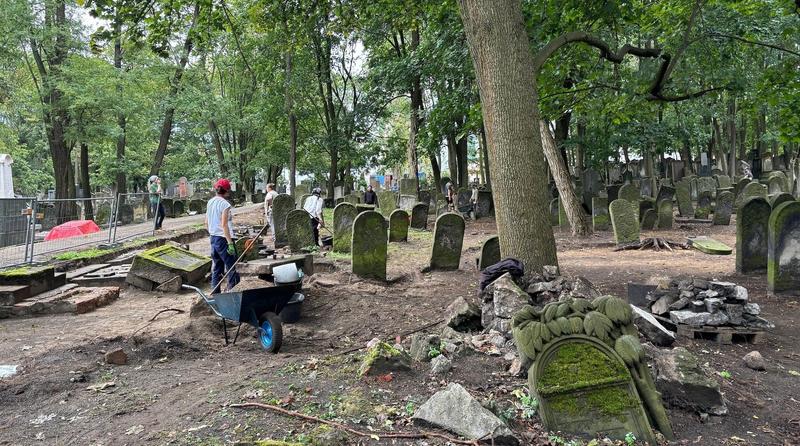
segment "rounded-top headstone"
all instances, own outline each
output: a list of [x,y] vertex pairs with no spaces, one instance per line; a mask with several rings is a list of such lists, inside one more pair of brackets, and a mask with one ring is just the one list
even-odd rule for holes
[[637,215],[638,211],[638,205],[628,200],[620,198],[610,203],[609,208],[614,235],[617,244],[625,244],[639,241],[639,224]]
[[763,197],[750,197],[744,201],[737,211],[736,246],[736,270],[740,273],[756,272],[765,271],[767,267],[768,251],[768,223],[771,211],[769,203]]
[[289,212],[295,209],[295,202],[291,195],[285,194],[278,194],[273,200],[273,221],[275,225],[274,231],[275,237],[275,246],[278,247],[284,246],[288,243],[286,231],[286,217],[288,216]]
[[792,201],[782,203],[772,210],[768,223],[768,253],[767,276],[768,290],[773,292],[792,291],[796,292],[800,287],[800,202]]
[[405,210],[397,209],[391,213],[389,220],[389,242],[405,242],[408,238],[408,230],[410,222],[410,216]]
[[428,205],[420,202],[413,205],[411,212],[411,221],[410,226],[415,229],[422,230],[427,229],[428,211]]
[[673,225],[673,204],[670,198],[665,200],[659,201],[657,205],[658,219],[657,225],[658,229],[672,229]]
[[454,213],[445,213],[438,217],[435,224],[433,245],[432,248],[430,266],[432,270],[451,270],[459,268],[465,228],[465,223],[464,219],[461,215]]
[[489,266],[496,264],[501,260],[501,256],[498,236],[493,236],[488,239],[482,244],[478,267],[480,271]]
[[367,211],[358,214],[353,223],[351,251],[352,259],[352,272],[359,277],[386,280],[387,244],[387,234],[384,217],[376,211]]
[[638,203],[640,199],[640,192],[635,185],[631,184],[626,184],[619,188],[618,198],[627,200],[633,202]]
[[290,211],[286,217],[285,221],[287,240],[291,250],[297,252],[314,246],[313,230],[311,226],[311,221],[310,217],[306,211],[301,209],[295,209]]
[[353,222],[358,214],[357,208],[353,204],[346,202],[341,202],[334,207],[333,218],[333,244],[332,248],[334,251],[346,253],[350,252]]
[[747,184],[742,191],[743,196],[744,198],[751,197],[758,197],[767,198],[767,188],[763,185],[754,181]]
[[716,200],[712,222],[713,225],[729,225],[734,203],[734,196],[732,192],[728,191],[723,191],[718,193]]
[[785,192],[774,194],[769,196],[769,202],[772,208],[775,209],[781,204],[785,202],[795,201],[795,197],[790,194]]

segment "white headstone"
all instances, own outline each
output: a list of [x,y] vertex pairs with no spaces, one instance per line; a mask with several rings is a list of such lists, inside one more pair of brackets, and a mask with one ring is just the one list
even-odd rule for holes
[[13,160],[9,154],[0,154],[0,198],[14,198],[14,192],[12,175],[11,164],[13,164]]

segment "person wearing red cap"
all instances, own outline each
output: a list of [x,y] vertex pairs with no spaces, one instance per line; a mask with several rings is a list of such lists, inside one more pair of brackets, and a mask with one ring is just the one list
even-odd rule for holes
[[[231,188],[230,182],[224,178],[219,180],[213,185],[217,195],[208,201],[206,216],[206,227],[210,236],[212,267],[211,277],[212,293],[217,290],[219,283],[226,272],[234,267],[236,260],[236,247],[232,236],[233,232],[231,205],[227,199]],[[234,271],[228,275],[228,289],[232,289],[240,280],[239,274]]]

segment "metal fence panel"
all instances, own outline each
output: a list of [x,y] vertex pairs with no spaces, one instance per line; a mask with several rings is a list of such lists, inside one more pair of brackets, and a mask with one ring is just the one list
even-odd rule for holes
[[52,254],[76,250],[89,245],[96,245],[108,242],[108,231],[111,221],[111,215],[115,206],[115,201],[113,197],[95,197],[86,199],[58,199],[38,200],[34,209],[35,224],[33,234],[33,239],[31,259],[38,257],[42,260]]
[[31,217],[36,199],[32,197],[23,198],[0,198],[0,267],[6,267],[26,263],[29,258],[29,254],[31,234]]
[[160,202],[151,205],[149,193],[131,193],[127,194],[117,194],[115,210],[112,214],[109,240],[112,244],[134,238],[146,236],[153,236],[155,231],[155,212]]

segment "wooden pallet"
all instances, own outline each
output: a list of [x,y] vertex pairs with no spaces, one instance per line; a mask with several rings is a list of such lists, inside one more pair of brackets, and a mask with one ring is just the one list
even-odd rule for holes
[[679,323],[677,326],[677,336],[685,338],[692,339],[711,340],[723,344],[743,343],[758,344],[763,343],[766,337],[766,331],[760,329],[748,327],[722,327],[708,326],[696,327]]

